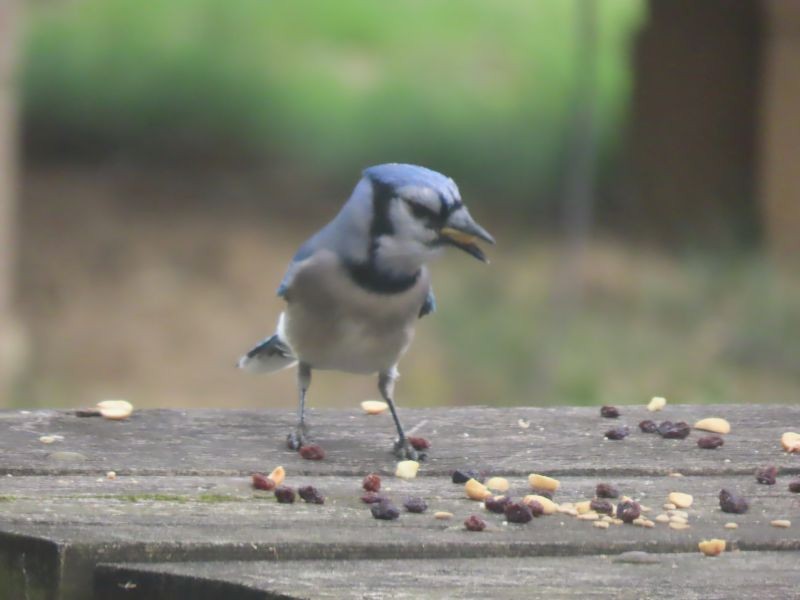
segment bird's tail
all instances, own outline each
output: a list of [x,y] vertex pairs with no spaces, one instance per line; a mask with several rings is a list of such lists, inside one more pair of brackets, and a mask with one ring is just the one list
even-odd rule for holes
[[238,363],[238,367],[247,371],[258,373],[272,373],[293,366],[297,361],[288,345],[280,339],[278,334],[275,334],[261,342],[239,359]]

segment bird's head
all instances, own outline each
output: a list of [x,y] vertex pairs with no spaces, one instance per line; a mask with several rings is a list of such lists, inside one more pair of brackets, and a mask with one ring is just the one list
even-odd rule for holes
[[484,253],[477,243],[480,239],[494,245],[494,238],[472,218],[461,199],[459,191],[453,180],[435,171],[414,165],[400,164],[384,164],[368,168],[364,172],[364,181],[369,182],[371,210],[370,236],[375,246],[377,260],[398,268],[413,268],[437,254],[445,246],[455,246],[481,261],[488,262]]

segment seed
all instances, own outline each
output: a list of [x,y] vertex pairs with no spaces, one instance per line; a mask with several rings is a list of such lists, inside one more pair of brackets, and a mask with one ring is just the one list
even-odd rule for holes
[[665,407],[667,403],[666,399],[662,397],[653,397],[647,405],[647,409],[652,412],[659,411]]
[[796,480],[791,482],[790,481],[788,488],[790,492],[795,493],[800,493],[800,480]]
[[386,500],[385,497],[376,492],[367,492],[361,496],[361,501],[364,503],[371,504],[380,502]]
[[619,503],[617,506],[616,516],[627,523],[631,523],[640,516],[640,505],[636,502],[631,500],[627,500]]
[[406,510],[411,513],[422,513],[426,511],[428,507],[427,502],[423,498],[419,497],[409,497],[404,501],[403,505]]
[[491,490],[500,492],[504,492],[508,491],[509,487],[509,483],[507,479],[500,477],[492,477],[485,484],[487,488]]
[[738,528],[738,524],[734,522],[727,522],[726,524],[725,522],[724,528],[729,529],[736,529]]
[[275,488],[274,493],[278,503],[295,503],[295,492],[291,487],[287,486],[279,486]]
[[324,459],[325,455],[324,450],[320,446],[315,444],[302,446],[299,450],[299,454],[303,459],[312,460],[320,460]]
[[717,556],[726,550],[726,541],[719,539],[712,539],[710,540],[706,540],[699,542],[698,547],[703,554],[707,556]]
[[318,489],[310,485],[306,485],[308,486],[303,486],[298,489],[298,494],[305,502],[313,504],[324,504],[325,500],[324,496],[320,493]]
[[457,484],[461,484],[465,483],[471,479],[474,479],[480,482],[484,479],[481,476],[477,471],[473,470],[455,470],[452,474],[452,482]]
[[269,491],[273,490],[276,486],[275,481],[261,473],[253,473],[252,476],[252,486],[256,489],[262,490]]
[[669,477],[673,477],[677,478],[685,476],[682,473],[678,472],[670,472],[668,475]]
[[366,400],[360,403],[361,407],[367,414],[374,415],[380,414],[384,412],[388,409],[388,405],[386,402],[375,400]]
[[480,482],[474,479],[471,479],[465,483],[465,492],[468,498],[479,501],[484,500],[493,494]]
[[596,496],[599,498],[617,498],[619,495],[618,489],[612,485],[607,483],[598,483],[596,487]]
[[781,528],[788,528],[791,526],[791,522],[789,520],[781,519],[777,519],[779,520],[774,520],[770,521],[770,525],[774,527]]
[[669,522],[669,527],[676,530],[684,530],[690,528],[690,527],[691,526],[686,523],[672,522]]
[[111,480],[115,480],[117,477],[117,475],[115,471],[108,471],[106,474],[106,479]]
[[612,504],[607,500],[599,499],[595,499],[590,502],[590,509],[598,513],[605,514],[609,515],[614,513],[614,508]]
[[133,405],[125,400],[107,400],[98,403],[97,406],[102,417],[112,420],[122,420],[127,418],[133,413]]
[[362,484],[362,488],[367,491],[372,492],[379,492],[381,485],[381,480],[380,476],[376,473],[370,473],[363,479]]
[[670,517],[666,514],[665,513],[661,513],[655,517],[655,521],[659,522],[660,523],[667,523],[670,521]]
[[531,488],[538,490],[543,490],[553,492],[557,491],[560,486],[560,482],[553,478],[533,473],[528,476],[528,482]]
[[429,449],[431,446],[429,441],[425,438],[421,437],[410,436],[406,438],[415,450],[420,451]]
[[398,509],[388,500],[384,500],[384,501],[372,504],[370,508],[373,518],[381,520],[394,520],[399,518],[400,514]]
[[715,435],[710,436],[702,437],[697,440],[697,444],[699,448],[706,449],[715,449],[722,446],[725,443],[722,437]]
[[591,521],[596,521],[600,518],[599,517],[598,513],[591,511],[592,512],[582,513],[584,514],[579,514],[577,518],[580,520]]
[[692,505],[693,497],[689,494],[677,492],[671,492],[668,497],[668,501],[674,505],[679,508],[688,508]]
[[543,496],[539,495],[528,495],[523,498],[523,503],[527,504],[533,502],[538,502],[543,508],[543,514],[548,515],[554,514],[558,511],[558,506],[551,500]]
[[491,512],[500,514],[504,513],[505,507],[507,504],[511,502],[511,497],[504,495],[499,495],[488,497],[484,500],[484,507]]
[[608,430],[605,434],[605,438],[612,440],[621,440],[628,436],[630,432],[628,426],[623,426],[615,428]]
[[658,427],[654,421],[650,420],[644,420],[639,423],[639,427],[642,432],[647,433],[655,433],[658,431]]
[[486,524],[479,516],[475,515],[470,515],[464,522],[465,527],[468,531],[479,532],[485,530]]
[[613,406],[606,405],[601,407],[600,412],[601,416],[605,418],[619,418],[620,414],[619,410]]
[[609,522],[605,521],[597,521],[593,523],[594,527],[602,529],[608,529],[609,526]]
[[731,428],[729,422],[721,418],[705,418],[695,423],[693,428],[697,429],[712,432],[712,433],[725,434],[729,433]]
[[669,421],[664,421],[658,427],[658,431],[661,436],[668,439],[684,439],[690,434],[690,428],[688,424],[684,422],[673,423]]
[[412,479],[416,477],[420,465],[419,462],[411,460],[407,460],[398,462],[396,467],[395,476],[404,479]]
[[723,512],[739,514],[746,513],[749,508],[749,504],[743,497],[737,496],[727,490],[724,489],[719,492],[719,499],[720,507]]
[[438,520],[446,520],[450,519],[454,516],[453,513],[445,511],[438,511],[434,513],[434,518]]
[[507,504],[504,510],[507,521],[513,523],[526,523],[532,520],[533,514],[531,510],[526,503],[520,502],[512,502]]
[[272,480],[279,487],[283,482],[285,478],[285,469],[281,466],[277,466],[267,477]]
[[800,452],[800,433],[792,432],[785,432],[781,438],[781,444],[784,450],[784,451],[792,453],[795,452]]
[[774,485],[776,482],[776,478],[779,470],[773,465],[759,467],[755,473],[756,481],[761,484],[768,485]]

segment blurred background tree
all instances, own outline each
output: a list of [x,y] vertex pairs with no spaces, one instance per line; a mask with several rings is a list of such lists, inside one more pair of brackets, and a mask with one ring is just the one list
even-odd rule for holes
[[[34,350],[10,404],[82,405],[108,395],[128,397],[138,405],[292,405],[294,394],[291,372],[267,379],[250,378],[231,367],[239,353],[272,329],[280,304],[273,291],[295,247],[339,208],[364,166],[391,160],[424,164],[453,176],[474,212],[501,240],[487,269],[450,255],[433,269],[441,310],[419,328],[418,340],[403,363],[402,404],[556,404],[643,402],[656,393],[678,401],[796,401],[800,392],[800,282],[791,267],[779,274],[763,252],[765,238],[781,262],[792,254],[792,207],[800,205],[787,168],[762,158],[795,141],[769,122],[798,123],[800,109],[773,103],[795,93],[800,74],[770,68],[792,27],[770,28],[771,19],[791,23],[798,15],[760,0],[535,0],[277,1],[246,0],[77,0],[28,3],[20,75],[22,168],[17,299]],[[348,406],[374,393],[369,379],[324,374],[312,404]],[[563,212],[580,195],[592,205],[577,231],[578,259],[565,262]],[[567,269],[576,278],[566,293],[582,292],[579,307],[563,317],[558,289]],[[589,170],[581,166],[581,140],[589,139]],[[579,114],[590,105],[589,136]],[[591,10],[591,31],[578,28]]]

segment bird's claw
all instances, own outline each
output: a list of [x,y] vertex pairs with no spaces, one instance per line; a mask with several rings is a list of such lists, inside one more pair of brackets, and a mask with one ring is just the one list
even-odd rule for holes
[[292,450],[298,450],[307,443],[307,439],[305,427],[299,426],[290,432],[287,437],[287,447]]
[[397,458],[401,460],[420,460],[424,459],[424,454],[421,455],[411,444],[407,438],[403,438],[396,441],[394,445],[394,453]]

